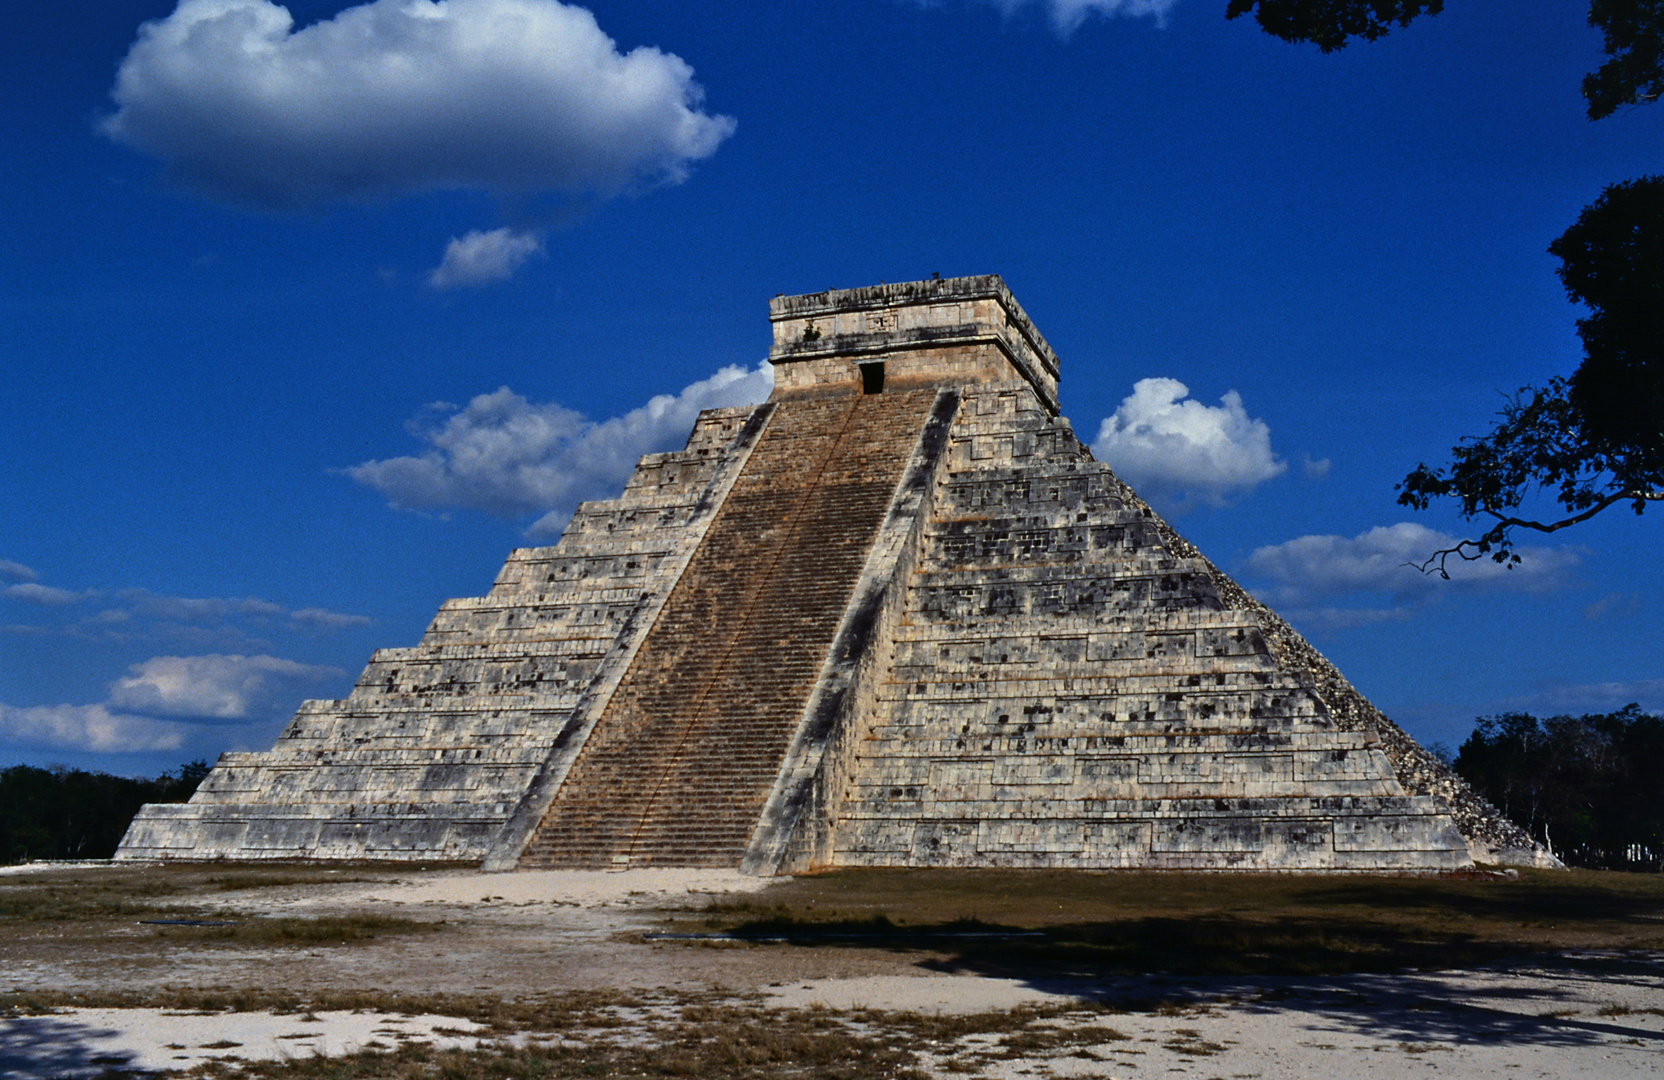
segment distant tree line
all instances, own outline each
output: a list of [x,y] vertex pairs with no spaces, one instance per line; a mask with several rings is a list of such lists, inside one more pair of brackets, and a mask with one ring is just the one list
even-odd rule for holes
[[1455,770],[1478,791],[1569,866],[1603,869],[1664,870],[1664,716],[1643,713],[1635,703],[1613,713],[1539,718],[1522,712],[1481,718],[1453,761]]
[[152,779],[132,778],[59,767],[45,769],[22,765],[0,769],[0,863],[14,863],[35,859],[99,859],[112,857],[131,820],[144,803],[186,802],[211,768],[205,761],[195,761]]

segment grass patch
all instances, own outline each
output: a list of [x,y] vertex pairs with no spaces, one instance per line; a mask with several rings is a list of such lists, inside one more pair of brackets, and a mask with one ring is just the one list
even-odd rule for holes
[[[475,1050],[439,1051],[415,1041],[340,1057],[268,1062],[222,1061],[201,1066],[193,1075],[281,1080],[502,1080],[581,1077],[722,1077],[726,1080],[921,1080],[936,1070],[974,1074],[999,1061],[1099,1057],[1092,1050],[1126,1042],[1129,1037],[1102,1022],[1111,1009],[1087,1005],[1036,1006],[964,1015],[933,1015],[877,1010],[781,1009],[758,997],[733,997],[720,992],[568,992],[515,1001],[475,996],[411,996],[392,994],[165,990],[131,994],[85,993],[0,997],[0,1015],[73,1006],[130,1007],[140,1005],[200,1013],[269,1010],[301,1018],[335,1010],[456,1017],[482,1025],[482,1031],[455,1031],[489,1040]],[[521,1046],[489,1041],[512,1035],[529,1036]]]
[[[307,865],[260,866],[229,871],[223,866],[157,865],[131,867],[119,865],[52,869],[0,878],[0,933],[23,939],[32,926],[64,948],[91,945],[100,939],[125,940],[136,932],[175,945],[237,945],[272,948],[368,943],[391,935],[431,933],[447,928],[445,921],[423,921],[361,912],[308,918],[251,915],[221,907],[207,908],[199,901],[206,895],[274,888],[304,888],[327,884],[397,880],[392,874],[338,872]],[[143,925],[163,920],[198,920],[219,925]],[[26,1009],[28,1004],[14,995],[8,1008]]]
[[150,914],[159,910],[157,901],[180,894],[181,890],[169,883],[153,881],[125,882],[105,880],[94,882],[72,882],[0,887],[0,922],[78,922]]
[[279,864],[230,870],[216,865],[116,865],[44,869],[37,872],[0,877],[0,924],[36,922],[87,922],[138,917],[179,910],[168,903],[215,892],[393,880],[393,874],[365,873],[366,867],[348,867],[338,871],[319,868],[309,864]]
[[386,877],[365,876],[299,867],[242,869],[234,872],[212,874],[205,879],[206,887],[222,892],[278,887],[300,887],[357,883],[373,883],[387,880]]
[[1634,1007],[1615,1004],[1610,1004],[1599,1009],[1596,1015],[1607,1018],[1613,1018],[1634,1015],[1652,1015],[1664,1017],[1664,1008],[1654,1007]]
[[39,991],[0,993],[0,1016],[40,1015],[66,1008],[152,1008],[185,1013],[208,1014],[262,1011],[294,1016],[299,1023],[319,1022],[318,1012],[370,1012],[403,1015],[435,1015],[467,1020],[482,1025],[488,1033],[503,1035],[529,1031],[557,1031],[586,1028],[602,1029],[623,1026],[618,1014],[652,1007],[660,999],[613,991],[577,991],[510,1000],[489,996],[445,994],[411,994],[371,990],[305,992],[224,987],[204,988],[167,987],[140,991]]
[[[1317,974],[1474,966],[1528,953],[1591,949],[1656,950],[1664,947],[1664,877],[1592,871],[1525,871],[1516,879],[1187,873],[945,870],[844,870],[803,877],[770,889],[765,899],[730,899],[712,904],[695,915],[704,928],[816,947],[851,945],[935,953],[926,963],[944,970],[1092,977],[1108,973],[1257,974]],[[1042,937],[1000,939],[997,932],[1041,932]]]
[[248,944],[287,945],[341,944],[373,940],[384,935],[434,932],[444,928],[446,923],[370,915],[306,918],[248,918],[232,914],[221,916],[230,921],[227,925],[194,927],[168,926],[156,928],[159,937],[199,941],[222,941]]
[[[706,995],[664,994],[635,998],[625,995],[566,994],[532,1002],[474,1002],[472,1020],[496,1016],[495,1033],[544,1032],[554,1037],[530,1040],[520,1047],[498,1042],[472,1050],[438,1050],[415,1043],[331,1059],[305,1058],[276,1062],[217,1062],[199,1067],[198,1076],[268,1080],[514,1080],[519,1078],[638,1077],[644,1078],[721,1077],[725,1080],[924,1080],[936,1069],[974,1073],[997,1061],[1093,1056],[1089,1048],[1127,1040],[1126,1035],[1092,1021],[1099,1011],[1084,1007],[1026,1008],[962,1016],[931,1016],[871,1010],[777,1009],[759,1001]],[[425,1001],[409,1011],[431,1011],[439,1002]]]

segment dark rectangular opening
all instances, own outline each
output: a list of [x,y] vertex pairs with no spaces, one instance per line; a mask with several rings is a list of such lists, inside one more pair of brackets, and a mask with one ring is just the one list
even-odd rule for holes
[[877,394],[882,393],[884,385],[884,362],[859,363],[861,375],[863,394]]

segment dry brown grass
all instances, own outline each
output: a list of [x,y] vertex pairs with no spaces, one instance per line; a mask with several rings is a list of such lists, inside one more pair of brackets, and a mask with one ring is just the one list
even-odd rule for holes
[[225,920],[221,925],[186,926],[170,925],[156,927],[157,937],[194,941],[229,942],[260,945],[336,945],[370,941],[389,934],[431,933],[445,928],[445,921],[427,921],[374,915],[326,916],[309,918],[245,917],[216,912],[215,923]]
[[539,1033],[520,1044],[492,1043],[475,1050],[438,1050],[416,1044],[334,1058],[257,1063],[217,1062],[197,1069],[197,1075],[218,1078],[247,1077],[265,1080],[516,1080],[520,1078],[631,1077],[720,1077],[733,1080],[923,1080],[932,1068],[976,1073],[995,1061],[1071,1056],[1095,1057],[1090,1048],[1127,1040],[1129,1036],[1091,1020],[1101,1011],[1087,1006],[1020,1009],[963,1016],[929,1016],[873,1010],[778,1009],[761,1002],[706,994],[618,995],[572,994],[519,1003],[404,999],[396,1011],[446,1012],[486,1022],[496,1034]]
[[[766,898],[722,901],[700,912],[701,925],[750,937],[779,938],[811,948],[848,944],[939,953],[941,968],[1004,974],[1096,975],[1155,971],[1194,974],[1306,974],[1470,966],[1526,953],[1581,949],[1664,950],[1664,877],[1589,871],[1525,871],[1515,879],[1120,872],[911,870],[848,870],[803,877],[769,891]],[[1042,937],[1014,939],[968,936],[1003,930],[1041,933]]]
[[1097,1056],[1092,1050],[1128,1040],[1128,1036],[1101,1022],[1112,1009],[1088,1004],[1025,1007],[965,1015],[936,1015],[877,1010],[780,1009],[759,997],[735,997],[724,992],[567,992],[514,1001],[478,996],[172,990],[139,994],[104,993],[0,995],[0,1015],[44,1012],[71,1006],[129,1007],[139,1005],[200,1013],[264,1010],[300,1016],[336,1010],[451,1016],[479,1023],[488,1039],[521,1036],[520,1043],[489,1042],[477,1049],[441,1051],[413,1043],[336,1058],[247,1063],[223,1060],[200,1068],[194,1074],[216,1078],[249,1077],[276,1080],[511,1080],[522,1077],[721,1077],[739,1080],[853,1080],[924,1077],[932,1067],[973,1074],[998,1061]]
[[29,873],[0,877],[0,926],[9,921],[42,922],[73,922],[142,915],[189,906],[189,898],[210,893],[393,880],[395,874],[369,864],[355,864],[335,869],[306,864],[279,864],[230,868],[214,864],[110,865],[42,869]]
[[[263,1011],[303,1018],[327,1011],[370,1012],[406,1015],[438,1015],[473,1021],[495,1034],[587,1028],[617,1027],[620,1013],[648,1008],[661,999],[630,993],[609,991],[575,991],[510,1000],[487,995],[457,994],[416,994],[374,990],[331,990],[309,991],[252,989],[243,987],[165,987],[131,991],[37,991],[0,993],[0,1016],[39,1014],[70,1007],[153,1008],[205,1014]],[[669,1000],[693,1002],[692,996]]]
[[[422,921],[358,913],[314,918],[273,918],[247,915],[220,907],[207,909],[192,900],[210,894],[388,880],[392,877],[353,870],[324,870],[310,866],[279,865],[228,870],[213,866],[73,867],[0,878],[0,934],[10,927],[75,924],[75,934],[95,936],[139,924],[155,937],[183,942],[228,942],[259,945],[310,945],[364,943],[386,935],[430,932],[444,928],[443,922]],[[197,920],[224,925],[158,925],[157,920]]]

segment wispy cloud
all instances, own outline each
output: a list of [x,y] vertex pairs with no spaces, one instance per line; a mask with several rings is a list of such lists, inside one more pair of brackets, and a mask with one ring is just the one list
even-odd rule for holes
[[373,0],[297,30],[289,10],[266,0],[182,0],[171,16],[142,24],[111,92],[118,109],[101,123],[106,135],[163,160],[176,181],[218,196],[279,208],[443,190],[614,194],[634,185],[679,182],[735,130],[732,118],[703,112],[703,92],[682,58],[647,46],[621,53],[587,9],[550,0]]
[[252,656],[211,654],[196,656],[158,656],[130,667],[130,674],[110,686],[109,705],[136,712],[175,717],[227,719],[245,719],[293,712],[298,689],[345,678],[346,673],[338,668],[305,664],[269,655]]
[[383,493],[396,508],[425,510],[473,509],[505,517],[542,514],[529,531],[537,535],[558,532],[581,499],[616,496],[641,455],[682,446],[700,410],[762,402],[772,389],[772,368],[765,362],[751,370],[732,365],[673,394],[660,395],[627,414],[596,422],[557,403],[533,403],[506,387],[474,398],[462,409],[440,402],[430,408],[430,418],[413,422],[410,430],[430,446],[423,454],[362,463],[344,471],[354,479]]
[[1010,17],[1028,10],[1038,10],[1043,12],[1053,28],[1060,36],[1067,38],[1090,18],[1149,17],[1161,22],[1177,0],[984,0]]
[[1520,547],[1521,563],[1511,569],[1487,559],[1470,562],[1451,560],[1448,581],[1415,568],[1436,550],[1453,546],[1457,538],[1410,521],[1371,529],[1350,538],[1329,534],[1303,536],[1281,544],[1259,547],[1248,556],[1246,578],[1265,600],[1279,606],[1286,617],[1304,627],[1329,630],[1411,619],[1423,606],[1438,602],[1452,590],[1472,591],[1493,590],[1548,591],[1566,584],[1571,570],[1581,562],[1578,552],[1563,548]]
[[91,593],[74,591],[40,584],[36,582],[25,582],[8,586],[4,590],[5,595],[38,604],[54,606],[73,604],[92,595]]
[[1645,712],[1664,713],[1664,679],[1642,679],[1638,680],[1574,684],[1570,683],[1544,685],[1526,694],[1508,699],[1500,704],[1500,711],[1519,711],[1542,715],[1584,714],[1615,711],[1631,703],[1638,703]]
[[1113,415],[1104,419],[1091,449],[1144,497],[1175,513],[1200,505],[1219,506],[1286,471],[1287,465],[1272,450],[1269,426],[1249,416],[1238,393],[1229,390],[1214,407],[1189,398],[1187,385],[1171,378],[1149,378],[1138,381]]
[[183,597],[138,588],[73,590],[31,581],[0,587],[0,600],[19,601],[33,609],[28,622],[7,624],[7,633],[32,632],[94,638],[118,642],[163,641],[185,647],[256,651],[270,648],[270,644],[250,634],[276,631],[330,632],[372,623],[368,617],[316,607],[296,609],[256,597]]
[[1248,559],[1249,570],[1258,578],[1274,583],[1273,597],[1282,602],[1304,603],[1365,593],[1383,594],[1398,600],[1427,597],[1455,588],[1545,590],[1564,584],[1567,572],[1581,561],[1578,554],[1565,548],[1520,548],[1521,563],[1511,569],[1487,558],[1474,561],[1452,560],[1449,566],[1450,582],[1421,572],[1413,565],[1425,561],[1434,550],[1454,546],[1456,538],[1414,522],[1403,522],[1388,526],[1378,526],[1350,538],[1329,534],[1304,536],[1279,544],[1257,548]]
[[453,237],[448,243],[441,263],[429,276],[429,285],[435,289],[446,290],[461,287],[476,287],[510,279],[527,260],[544,250],[542,238],[530,232],[520,232],[504,227],[489,232],[471,231],[460,238]]
[[16,581],[32,581],[37,580],[39,576],[36,571],[25,565],[14,561],[0,559],[0,578]]
[[288,621],[297,626],[324,629],[338,629],[355,626],[368,626],[374,621],[367,616],[342,613],[322,608],[312,607],[287,612]]
[[1615,615],[1630,615],[1639,614],[1645,607],[1639,592],[1614,592],[1609,593],[1584,608],[1585,619],[1593,621]]
[[1416,616],[1416,609],[1409,606],[1361,607],[1318,606],[1314,607],[1292,607],[1282,610],[1281,614],[1308,631],[1315,630],[1335,631],[1386,623],[1407,622]]

